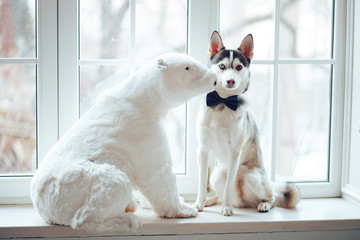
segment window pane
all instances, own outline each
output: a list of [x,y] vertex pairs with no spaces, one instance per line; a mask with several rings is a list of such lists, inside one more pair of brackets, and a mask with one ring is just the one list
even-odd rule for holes
[[95,103],[98,98],[105,90],[110,88],[120,83],[124,80],[129,76],[129,64],[125,63],[120,66],[100,66],[96,65],[82,66],[80,68],[80,117]]
[[282,65],[279,69],[279,92],[278,103],[279,107],[278,118],[278,132],[277,167],[277,180],[308,181],[324,181],[328,180],[328,160],[329,138],[330,101],[330,84],[331,68],[327,65]]
[[21,57],[34,58],[35,56],[35,0],[0,0],[0,25],[1,23],[0,32],[0,58],[19,58]]
[[274,36],[274,28],[273,13],[275,4],[275,1],[263,0],[244,1],[234,0],[220,0],[220,31],[225,47],[231,49],[235,49],[239,47],[243,38],[250,33],[254,36],[254,59],[269,59],[273,57],[273,48],[274,44],[273,40]]
[[0,174],[29,173],[35,169],[36,165],[36,89],[36,66],[28,64],[0,64]]
[[158,0],[146,1],[136,1],[136,59],[150,59],[160,54],[168,52],[177,52],[184,53],[186,52],[187,26],[187,0]]
[[263,157],[264,162],[269,176],[270,178],[272,143],[272,116],[273,82],[273,67],[270,65],[259,65],[251,65],[250,69],[251,71],[251,77],[250,84],[248,90],[245,94],[245,96],[248,100],[248,109],[252,114],[255,119],[257,125],[260,133],[260,139]]
[[281,13],[280,36],[280,57],[287,58],[331,58],[332,26],[332,4],[333,0],[319,0],[315,1],[303,0],[281,0]]
[[129,6],[129,0],[118,0],[114,1],[110,0],[80,0],[80,59],[127,59],[129,56],[129,27],[130,23]]

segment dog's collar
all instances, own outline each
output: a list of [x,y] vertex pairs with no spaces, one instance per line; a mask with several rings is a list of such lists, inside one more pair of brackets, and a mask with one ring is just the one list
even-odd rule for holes
[[238,96],[238,95],[231,96],[227,98],[223,98],[219,96],[219,94],[215,91],[208,93],[206,99],[206,103],[208,107],[213,107],[218,105],[219,104],[223,104],[230,109],[234,111],[236,111],[239,106],[240,106],[241,102]]

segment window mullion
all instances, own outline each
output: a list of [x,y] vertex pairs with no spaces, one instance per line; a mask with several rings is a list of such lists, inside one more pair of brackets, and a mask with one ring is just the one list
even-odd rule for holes
[[130,16],[130,33],[129,58],[130,64],[129,62],[130,68],[130,74],[134,73],[136,70],[135,58],[136,50],[136,0],[129,0]]
[[347,33],[346,29],[347,25],[346,21],[347,19],[347,5],[351,1],[334,1],[335,6],[334,27],[334,44],[333,57],[335,60],[333,67],[333,71],[331,109],[331,132],[329,170],[329,183],[333,186],[335,194],[340,195],[341,187],[341,161],[347,162],[346,158],[342,159],[344,150],[344,146],[346,150],[346,145],[343,145],[343,140],[346,136],[346,128],[344,128],[344,113],[346,101],[346,88],[345,88],[348,83],[346,77],[347,58],[350,53],[346,52],[347,48],[346,38],[344,37]]
[[272,123],[272,149],[271,154],[272,152],[271,159],[271,180],[275,182],[276,176],[276,170],[277,150],[278,140],[277,136],[278,120],[278,91],[279,85],[278,87],[279,67],[279,40],[280,18],[280,0],[276,0],[275,4],[274,15],[274,60],[273,83],[273,100]]
[[[218,29],[218,0],[189,0],[188,5],[189,18],[188,21],[188,54],[192,56],[207,66],[209,57],[208,54],[208,47],[210,36],[213,30]],[[196,123],[197,114],[199,109],[199,97],[195,97],[189,102],[187,108],[187,154],[187,176],[177,175],[178,182],[182,182],[182,184],[178,184],[180,192],[186,195],[193,194],[190,198],[194,198],[194,196],[197,192],[198,173],[197,160]]]
[[37,64],[38,62],[38,60],[33,58],[0,58],[0,64]]
[[59,107],[59,137],[61,137],[72,125],[78,118],[79,114],[79,92],[78,87],[77,46],[77,6],[77,1],[69,0],[58,1],[58,30],[59,34],[58,39],[59,83],[58,82],[59,91],[58,89]]
[[37,82],[38,122],[38,159],[41,160],[47,152],[58,139],[58,109],[57,100],[58,92],[57,76],[58,72],[57,65],[57,0],[38,0],[38,45],[39,43],[38,52],[38,78]]
[[210,36],[213,30],[218,29],[218,23],[213,18],[217,19],[218,13],[218,1],[214,0],[209,1],[207,0],[189,0],[189,14],[188,47],[188,53],[196,59],[204,64],[208,65],[208,47]]

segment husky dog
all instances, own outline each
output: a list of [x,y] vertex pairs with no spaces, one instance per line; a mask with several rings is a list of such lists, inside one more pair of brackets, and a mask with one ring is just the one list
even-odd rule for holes
[[[246,106],[246,101],[243,95],[248,89],[250,78],[249,66],[253,56],[253,38],[251,34],[247,35],[236,50],[229,50],[224,47],[221,37],[218,32],[214,31],[210,41],[210,61],[211,69],[216,72],[217,78],[215,84],[215,91],[209,93],[202,100],[198,118],[198,140],[199,186],[197,199],[195,205],[201,212],[205,206],[209,206],[222,201],[222,215],[229,216],[233,214],[232,207],[257,207],[259,212],[266,212],[275,206],[287,208],[294,208],[299,200],[299,192],[295,186],[287,183],[272,185],[267,177],[262,158],[259,135],[256,123]],[[210,177],[210,185],[216,194],[212,198],[206,199],[208,162],[210,154],[215,157],[217,164]]]

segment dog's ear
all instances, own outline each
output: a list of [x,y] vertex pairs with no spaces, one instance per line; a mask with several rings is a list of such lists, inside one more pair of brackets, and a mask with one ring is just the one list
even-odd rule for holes
[[164,60],[165,59],[159,58],[157,61],[157,65],[159,69],[164,70],[166,70],[167,69],[167,65]]
[[252,34],[248,34],[243,40],[241,44],[238,49],[240,51],[244,54],[246,58],[248,58],[251,62],[253,55],[253,49],[254,47],[253,38]]
[[214,31],[211,36],[210,40],[210,44],[209,51],[211,57],[218,53],[221,50],[225,48],[222,41],[220,34],[216,31]]

